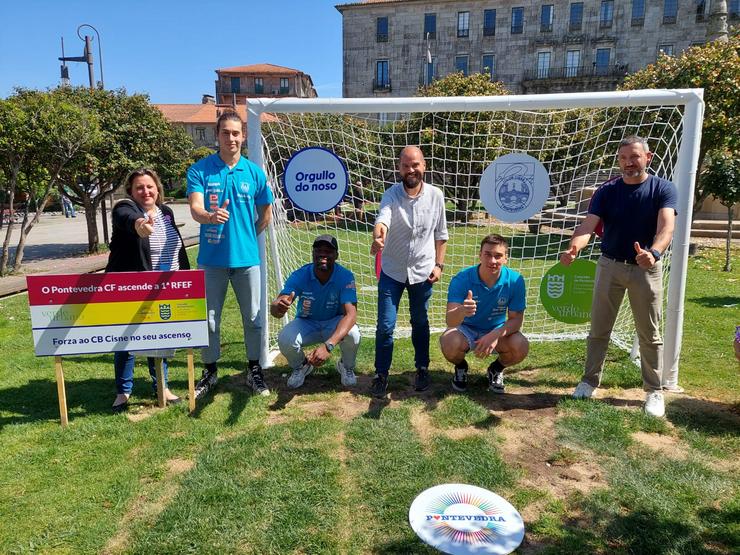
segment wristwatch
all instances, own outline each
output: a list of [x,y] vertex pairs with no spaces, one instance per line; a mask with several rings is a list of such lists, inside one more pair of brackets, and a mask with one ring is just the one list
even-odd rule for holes
[[660,260],[662,255],[661,254],[657,249],[653,248],[649,249],[649,251],[653,256],[656,262]]
[[335,346],[335,345],[328,341],[327,340],[324,344],[325,348],[330,354],[333,350]]
[[435,267],[438,267],[442,272],[444,269],[444,264],[440,263],[435,263]]

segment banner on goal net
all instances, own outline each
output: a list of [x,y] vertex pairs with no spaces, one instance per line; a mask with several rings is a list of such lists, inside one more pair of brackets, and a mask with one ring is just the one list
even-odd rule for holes
[[[510,243],[508,265],[526,277],[527,303],[523,332],[533,341],[585,338],[588,322],[566,323],[550,316],[540,301],[540,283],[567,246],[574,229],[585,217],[591,196],[601,184],[619,173],[615,155],[620,141],[631,134],[646,138],[654,155],[649,171],[674,182],[679,190],[679,211],[672,246],[664,258],[665,294],[665,368],[677,371],[683,320],[683,303],[691,213],[703,109],[702,90],[642,91],[489,97],[365,99],[250,99],[248,128],[249,158],[264,168],[274,192],[273,221],[264,244],[263,315],[290,272],[311,261],[311,245],[315,235],[333,233],[340,245],[340,263],[355,273],[358,295],[358,323],[365,337],[374,335],[377,310],[375,259],[370,254],[371,233],[381,196],[387,187],[398,181],[396,169],[400,150],[407,145],[419,145],[427,162],[425,181],[445,191],[449,237],[443,276],[430,301],[429,316],[432,330],[443,331],[447,286],[451,277],[463,268],[476,264],[481,238],[490,233],[501,233]],[[480,187],[495,161],[510,155],[534,159],[548,174],[550,185],[537,210],[513,222],[492,210]],[[307,201],[296,202],[285,189],[286,167],[297,151],[316,146],[336,156],[346,170],[349,183],[339,205],[324,211],[306,210]],[[626,299],[611,337],[621,348],[631,349],[636,334]],[[596,261],[600,253],[598,236],[579,255],[580,259]],[[282,323],[268,318],[263,329],[271,346]],[[410,333],[406,309],[402,308],[396,329],[398,334]]]

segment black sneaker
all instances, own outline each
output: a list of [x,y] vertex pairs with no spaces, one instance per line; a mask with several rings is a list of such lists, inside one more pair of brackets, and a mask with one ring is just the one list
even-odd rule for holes
[[217,369],[215,368],[211,370],[204,369],[200,380],[195,385],[195,398],[198,399],[206,395],[216,384],[218,379],[217,374]]
[[421,367],[417,369],[415,377],[415,390],[419,392],[424,391],[428,389],[431,383],[431,379],[430,374],[427,367]]
[[467,376],[468,366],[457,366],[457,364],[454,368],[454,375],[452,381],[452,387],[454,391],[461,392],[465,392],[467,389]]
[[385,398],[386,394],[388,377],[377,373],[372,382],[370,390],[372,396],[376,398]]
[[265,382],[261,366],[257,364],[252,366],[247,372],[246,383],[255,393],[262,396],[267,396],[271,394]]
[[488,381],[489,383],[488,390],[494,393],[500,394],[504,393],[504,382],[503,371],[494,371],[489,366],[488,373]]

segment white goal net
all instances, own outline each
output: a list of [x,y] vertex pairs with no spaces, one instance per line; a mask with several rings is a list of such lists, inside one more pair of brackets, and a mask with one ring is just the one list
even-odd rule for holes
[[[601,183],[618,174],[616,155],[619,142],[629,134],[646,138],[654,155],[649,171],[676,183],[680,192],[680,216],[672,248],[665,257],[666,303],[666,346],[673,345],[672,366],[677,360],[680,340],[686,253],[701,116],[701,92],[689,91],[634,91],[622,93],[453,98],[378,99],[265,99],[249,100],[249,157],[265,168],[275,196],[274,222],[267,236],[267,300],[274,298],[290,272],[311,261],[311,244],[316,235],[329,232],[339,240],[340,263],[355,272],[358,290],[358,323],[365,337],[374,337],[377,306],[375,260],[369,253],[372,228],[383,191],[398,180],[396,169],[399,152],[405,145],[419,145],[427,162],[426,181],[444,190],[450,236],[442,281],[435,288],[428,313],[433,331],[443,331],[447,286],[453,274],[476,263],[481,238],[490,233],[501,233],[510,243],[509,266],[523,274],[527,284],[527,307],[523,332],[534,341],[584,338],[589,324],[565,324],[550,317],[540,302],[540,283],[545,273],[556,264],[574,229],[586,215],[591,196]],[[542,210],[528,220],[507,225],[488,214],[479,198],[480,175],[495,159],[510,153],[526,153],[541,162],[550,175],[550,195]],[[296,150],[315,145],[331,150],[346,164],[350,183],[342,204],[327,213],[307,213],[291,203],[283,188],[284,167]],[[630,349],[635,338],[632,317],[626,297],[612,337],[619,346]],[[578,257],[595,261],[600,253],[598,236]],[[399,334],[409,333],[408,311],[402,308],[396,329]],[[282,323],[269,318],[271,346]],[[681,274],[676,280],[670,276],[677,271]]]

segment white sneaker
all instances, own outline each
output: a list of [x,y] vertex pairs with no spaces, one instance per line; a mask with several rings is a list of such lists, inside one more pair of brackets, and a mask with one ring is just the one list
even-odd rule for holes
[[587,383],[582,381],[578,384],[573,393],[572,396],[575,399],[590,399],[593,395],[596,388]]
[[305,379],[313,370],[313,366],[305,362],[298,368],[293,370],[287,381],[287,386],[293,389],[300,388],[304,383]]
[[343,386],[348,387],[356,385],[357,381],[354,370],[346,367],[340,358],[336,363],[336,369],[340,374],[341,378],[341,382]]
[[653,391],[648,393],[647,393],[644,407],[645,413],[651,416],[659,417],[660,418],[665,416],[665,407],[663,394],[658,391]]

